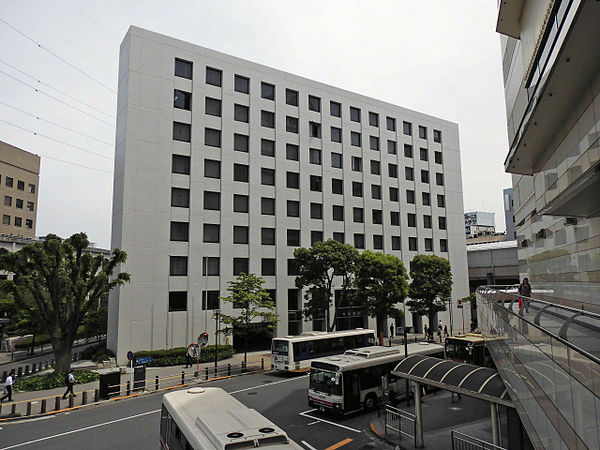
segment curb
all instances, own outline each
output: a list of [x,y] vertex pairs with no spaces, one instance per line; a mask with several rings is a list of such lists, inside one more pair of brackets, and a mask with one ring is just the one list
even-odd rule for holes
[[408,450],[400,444],[391,440],[375,428],[373,422],[369,422],[369,429],[374,436],[378,439],[379,439],[392,446],[396,449],[403,450]]

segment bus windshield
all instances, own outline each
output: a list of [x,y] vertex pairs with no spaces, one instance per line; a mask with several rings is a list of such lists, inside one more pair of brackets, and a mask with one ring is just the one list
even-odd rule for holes
[[331,371],[312,368],[310,374],[310,388],[318,392],[334,395],[341,395],[342,389],[339,378],[337,378],[335,372]]
[[462,341],[453,341],[447,338],[445,347],[446,351],[446,356],[448,359],[461,360],[466,361],[472,359],[467,348],[470,343]]
[[272,352],[273,354],[284,355],[288,355],[289,348],[288,343],[287,341],[279,340],[274,339],[272,342]]

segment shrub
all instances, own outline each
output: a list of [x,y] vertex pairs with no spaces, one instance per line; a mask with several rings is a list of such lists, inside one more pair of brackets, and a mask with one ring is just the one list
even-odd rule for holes
[[[16,389],[22,391],[34,391],[43,390],[66,386],[65,381],[67,372],[53,372],[46,374],[26,377],[17,379],[14,384]],[[96,372],[85,370],[75,370],[74,373],[75,379],[80,383],[88,383],[99,379],[99,374]]]
[[114,356],[111,351],[106,348],[106,343],[98,344],[86,348],[81,354],[81,359],[89,359],[96,363],[109,360],[110,356]]
[[[182,347],[170,349],[146,351],[139,351],[135,353],[135,357],[152,356],[154,360],[146,366],[158,367],[185,364],[186,360],[185,359],[186,348]],[[208,345],[210,346],[203,347],[201,353],[199,361],[203,363],[214,361],[215,357],[215,345]],[[231,358],[234,353],[234,348],[230,345],[218,345],[218,359],[221,360]]]

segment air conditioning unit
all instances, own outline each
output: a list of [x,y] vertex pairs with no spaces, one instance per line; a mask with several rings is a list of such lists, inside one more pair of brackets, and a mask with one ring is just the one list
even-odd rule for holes
[[546,237],[546,229],[540,229],[536,234],[536,238],[541,239],[545,239]]
[[577,222],[577,218],[571,217],[567,217],[566,219],[565,217],[564,225],[568,226],[569,225],[577,225],[578,221]]

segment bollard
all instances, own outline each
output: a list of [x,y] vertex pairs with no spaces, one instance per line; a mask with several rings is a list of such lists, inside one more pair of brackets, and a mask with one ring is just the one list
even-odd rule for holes
[[31,373],[34,374],[36,373],[37,366],[35,363],[33,364],[32,365]]
[[208,373],[208,366],[206,366],[205,369],[205,380],[207,381],[209,376]]
[[185,384],[185,373],[183,370],[181,373],[181,383],[182,385]]
[[28,401],[26,407],[26,414],[27,416],[31,415],[31,401]]
[[42,371],[42,363],[40,360],[38,367],[38,372]]
[[30,367],[29,365],[25,365],[25,375],[28,375],[30,371]]
[[128,380],[126,386],[126,395],[130,395],[131,391],[130,380]]
[[61,398],[60,396],[56,396],[55,399],[55,411],[61,410],[60,409]]
[[245,373],[246,371],[246,364],[243,360],[241,365],[242,367],[242,373]]
[[218,369],[216,365],[214,368],[214,373],[215,377],[216,377],[218,373]]
[[74,404],[74,397],[73,395],[69,395],[68,403],[68,407],[71,408],[73,408]]
[[227,365],[227,376],[231,376],[231,365],[229,362]]
[[42,414],[46,413],[46,400],[44,397],[41,402],[40,413]]
[[95,389],[94,394],[94,402],[98,402],[99,400],[99,389]]
[[12,406],[11,411],[11,415],[14,416],[16,415],[16,403],[13,403]]
[[155,390],[159,390],[159,376],[157,376],[159,375],[155,376]]
[[17,373],[17,377],[21,377],[23,374],[23,372],[22,367],[18,367]]
[[82,394],[82,405],[86,405],[87,403],[88,392],[86,391],[85,390]]
[[261,370],[264,370],[265,366],[264,365],[264,358],[261,358]]

